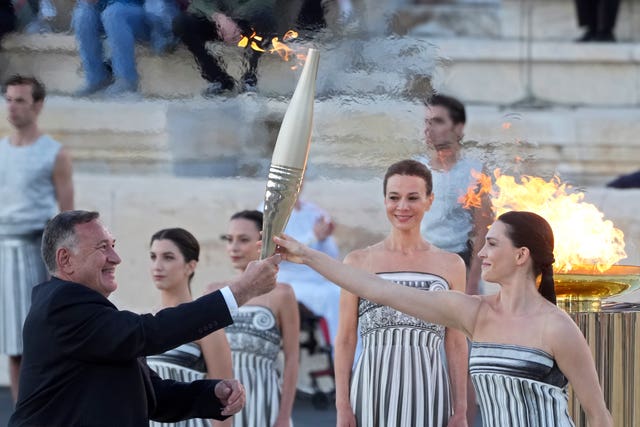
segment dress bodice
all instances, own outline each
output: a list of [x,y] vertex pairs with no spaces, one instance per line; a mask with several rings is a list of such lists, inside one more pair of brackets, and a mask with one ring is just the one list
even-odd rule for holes
[[538,427],[573,426],[568,410],[568,400],[566,388],[568,382],[551,355],[540,349],[516,345],[473,342],[471,350],[469,364],[469,370],[476,392],[483,418],[483,424],[497,427],[523,425]]
[[[408,327],[430,331],[438,335],[443,339],[445,331],[443,326],[427,322],[408,315],[389,307],[374,303],[360,297],[358,310],[359,324],[359,328],[361,336],[365,336],[371,332],[382,328],[399,327]],[[376,273],[380,277],[410,287],[421,289],[427,291],[436,291],[449,290],[449,285],[442,277],[426,273],[402,272],[395,272],[391,273]]]
[[147,357],[147,361],[150,365],[163,364],[168,364],[188,369],[204,374],[206,374],[207,370],[203,354],[199,344],[194,342],[190,342],[177,347],[160,354]]
[[232,352],[247,352],[273,360],[276,360],[281,347],[282,338],[274,314],[268,307],[255,305],[240,307],[238,311],[233,317],[234,323],[225,329],[229,343]]

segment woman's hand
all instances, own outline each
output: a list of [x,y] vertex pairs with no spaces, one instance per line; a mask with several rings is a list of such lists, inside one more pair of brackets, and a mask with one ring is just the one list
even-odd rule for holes
[[285,260],[299,264],[304,264],[306,251],[308,247],[302,244],[290,236],[283,234],[284,235],[274,237],[273,240],[278,246],[275,252],[281,254],[283,260]]
[[466,413],[462,412],[460,413],[454,413],[448,422],[447,427],[468,427]]
[[291,424],[290,419],[279,417],[278,417],[273,425],[273,427],[291,427]]
[[338,410],[337,413],[336,427],[356,427],[357,425],[354,413],[350,410]]

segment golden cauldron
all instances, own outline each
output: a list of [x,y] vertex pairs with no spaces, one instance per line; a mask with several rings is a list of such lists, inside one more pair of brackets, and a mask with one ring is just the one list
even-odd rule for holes
[[557,298],[557,306],[570,313],[579,312],[594,312],[600,310],[602,300],[635,290],[640,288],[640,266],[615,265],[604,271],[600,271],[594,266],[586,266],[575,269],[568,273],[554,273],[555,287]]

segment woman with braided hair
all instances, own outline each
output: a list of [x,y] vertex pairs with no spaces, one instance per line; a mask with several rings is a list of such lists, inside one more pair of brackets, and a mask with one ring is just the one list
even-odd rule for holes
[[[613,427],[612,417],[606,407],[590,350],[582,334],[570,317],[556,306],[552,267],[554,242],[552,230],[546,220],[534,213],[513,211],[501,215],[488,231],[484,246],[478,255],[482,260],[482,280],[500,284],[500,291],[493,295],[473,296],[454,291],[431,292],[400,286],[338,262],[304,246],[287,236],[275,239],[285,260],[306,264],[346,290],[372,301],[389,306],[418,318],[462,330],[472,341],[469,369],[479,402],[484,425],[495,427],[528,425],[540,427],[573,426],[567,407],[567,386],[570,382],[587,416],[589,425]],[[380,286],[371,286],[373,281]]]

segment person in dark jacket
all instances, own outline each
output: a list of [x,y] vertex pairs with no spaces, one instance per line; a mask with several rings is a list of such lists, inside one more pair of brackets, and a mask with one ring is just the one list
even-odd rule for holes
[[43,234],[42,256],[53,278],[33,288],[31,309],[24,325],[24,351],[20,377],[20,388],[16,409],[9,422],[9,426],[92,426],[147,427],[150,419],[167,422],[196,418],[225,419],[241,410],[245,400],[244,387],[236,380],[202,380],[186,383],[162,379],[145,364],[144,356],[160,353],[184,343],[198,339],[232,323],[231,315],[243,302],[274,289],[279,255],[252,264],[245,274],[230,281],[227,287],[180,306],[163,310],[154,315],[141,315],[117,309],[107,298],[116,288],[115,271],[121,260],[114,249],[115,240],[99,220],[98,212],[68,211],[57,215],[48,223]]

